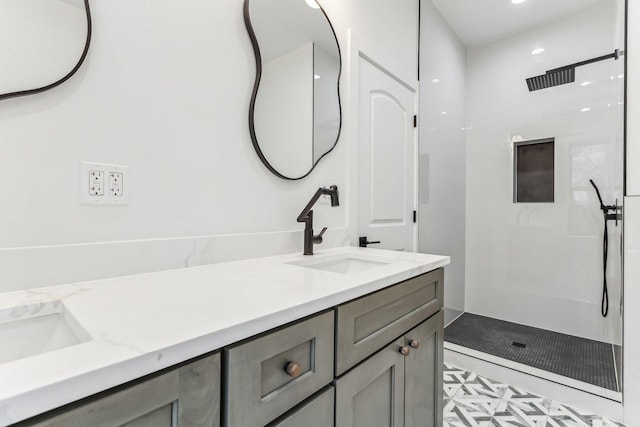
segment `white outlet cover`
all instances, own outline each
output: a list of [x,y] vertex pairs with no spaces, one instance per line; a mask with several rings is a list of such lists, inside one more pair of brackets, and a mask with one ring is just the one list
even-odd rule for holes
[[[128,205],[130,200],[131,186],[131,176],[129,166],[113,164],[88,162],[81,162],[79,183],[80,181],[80,200],[81,204],[90,205]],[[99,171],[103,173],[102,190],[102,195],[94,195],[90,194],[90,190],[91,172]],[[120,179],[116,186],[118,186],[120,191],[113,191],[114,183],[110,174],[116,174]]]

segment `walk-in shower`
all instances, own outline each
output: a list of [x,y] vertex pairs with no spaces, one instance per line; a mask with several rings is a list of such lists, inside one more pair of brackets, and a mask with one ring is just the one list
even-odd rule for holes
[[422,0],[420,77],[421,87],[419,251],[452,255],[445,296],[449,322],[445,334],[445,348],[611,399],[621,401],[623,287],[622,282],[622,250],[624,170],[625,2],[621,0],[526,1],[521,3],[468,0]]

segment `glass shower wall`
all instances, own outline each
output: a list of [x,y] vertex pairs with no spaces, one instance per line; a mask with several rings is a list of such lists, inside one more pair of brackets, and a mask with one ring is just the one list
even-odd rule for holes
[[[624,50],[624,0],[608,0],[544,26],[481,46],[467,48],[466,273],[466,311],[522,324],[619,345],[622,338],[621,224],[609,223],[609,260],[608,264],[609,314],[605,319],[601,314],[603,259],[603,217],[596,194],[589,182],[591,178],[599,185],[605,204],[623,203],[623,164],[624,58],[604,61],[576,68],[576,83],[530,92],[524,80],[548,70],[611,53],[616,49]],[[514,142],[554,139],[554,201],[550,203],[514,203]]]

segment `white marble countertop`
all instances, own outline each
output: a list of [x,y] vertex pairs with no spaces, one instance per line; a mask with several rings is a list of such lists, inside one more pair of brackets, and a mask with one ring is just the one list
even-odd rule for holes
[[364,271],[346,275],[288,264],[311,259],[300,254],[287,255],[219,264],[0,294],[0,323],[26,315],[32,316],[48,312],[65,312],[78,321],[90,336],[90,341],[50,352],[0,364],[0,425],[6,426],[223,347],[257,334],[340,304],[415,276],[449,264],[449,257],[441,256],[347,247],[327,250],[317,250],[313,260],[329,259],[339,254],[385,257],[390,263]]

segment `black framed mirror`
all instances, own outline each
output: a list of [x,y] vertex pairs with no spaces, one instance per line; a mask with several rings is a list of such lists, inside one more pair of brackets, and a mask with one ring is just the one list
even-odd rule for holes
[[0,62],[2,70],[0,74],[0,100],[39,93],[53,88],[63,83],[72,77],[82,65],[89,51],[92,29],[89,0],[0,0]]
[[249,128],[254,147],[260,159],[269,170],[280,178],[291,180],[301,179],[309,175],[315,167],[337,144],[341,131],[342,115],[339,91],[339,83],[342,65],[340,49],[335,32],[324,10],[315,0],[244,0],[244,17],[256,57],[256,76],[249,113]]

